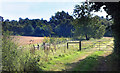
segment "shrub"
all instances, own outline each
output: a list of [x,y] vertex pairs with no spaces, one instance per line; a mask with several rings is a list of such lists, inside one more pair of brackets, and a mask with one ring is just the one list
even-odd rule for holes
[[15,43],[11,41],[9,34],[9,31],[5,31],[7,32],[3,32],[2,46],[2,67],[3,65],[2,69],[6,71],[16,71],[17,69],[16,64],[17,66],[18,59],[17,61],[18,57],[18,56],[17,52],[18,54],[17,47],[18,47]]
[[18,48],[17,44],[14,43],[9,35],[9,31],[5,31],[7,32],[3,32],[2,47],[2,70],[5,71],[38,71],[42,70],[38,67],[41,65],[37,63],[40,61],[40,56],[36,55],[38,56],[36,57],[32,54],[31,54],[29,49],[25,50],[20,49],[16,49]]
[[46,37],[45,36],[43,42],[48,43],[50,42],[50,38]]

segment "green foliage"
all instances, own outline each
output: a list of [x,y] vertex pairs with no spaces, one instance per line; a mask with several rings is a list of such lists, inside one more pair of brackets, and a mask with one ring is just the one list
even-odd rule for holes
[[9,31],[5,31],[7,32],[3,32],[2,47],[2,67],[3,65],[2,70],[5,71],[40,71],[41,69],[39,67],[41,63],[39,65],[38,62],[40,61],[40,57],[39,55],[37,56],[33,56],[35,55],[29,52],[31,51],[27,50],[23,51],[22,49],[18,49],[17,43],[16,45],[12,40],[12,39],[9,34],[10,34]]
[[54,17],[53,15],[50,19],[50,21],[45,20],[41,19],[42,20],[38,19],[33,19],[31,20],[27,18],[25,19],[19,18],[19,21],[12,20],[12,21],[7,20],[3,21],[3,30],[6,31],[6,30],[13,31],[13,35],[18,35],[27,36],[25,35],[30,36],[41,36],[39,37],[47,36],[45,37],[52,36],[67,37],[71,36],[71,29],[73,29],[73,24],[72,26],[71,22],[73,19],[73,17],[69,15],[70,14],[64,12],[65,11],[60,12],[57,12]]
[[18,60],[18,53],[17,48],[18,46],[13,43],[15,42],[12,42],[9,35],[8,36],[9,32],[10,31],[5,31],[7,32],[3,32],[2,46],[2,62],[3,68],[2,69],[6,71],[16,71],[17,69],[16,64],[17,66]]
[[50,38],[46,37],[45,36],[43,42],[45,43],[49,43],[50,42]]
[[51,44],[55,44],[56,40],[56,38],[54,37],[50,37],[50,42]]
[[32,25],[27,25],[24,27],[24,31],[26,35],[32,35],[34,31],[34,27],[33,29]]
[[37,26],[35,29],[34,34],[37,36],[44,36],[44,33],[43,35],[44,31],[41,27]]
[[43,42],[53,44],[58,44],[67,42],[68,38],[62,38],[64,37],[59,38],[55,37],[52,37],[48,38],[50,37],[45,37],[43,41]]
[[55,13],[55,16],[52,16],[50,19],[51,26],[53,30],[55,33],[54,35],[61,37],[66,37],[71,36],[72,32],[70,31],[74,28],[73,25],[72,26],[71,21],[73,21],[73,17],[69,15],[69,14],[64,12],[64,11],[60,12]]
[[120,11],[119,6],[120,8],[120,3],[118,2],[114,3],[110,2],[112,3],[104,2],[98,3],[100,2],[97,3],[97,2],[93,4],[92,9],[98,11],[100,10],[100,6],[101,8],[104,4],[106,6],[103,8],[108,14],[107,18],[109,15],[111,17],[110,20],[113,19],[114,20],[114,24],[111,26],[110,27],[112,28],[114,39],[115,37],[114,44],[114,52],[119,55],[120,51],[120,48],[119,50],[120,46],[119,43],[120,45],[120,37],[119,39],[120,33],[118,32],[120,32],[119,28],[120,26],[120,22],[119,21],[120,17],[119,13]]
[[20,62],[18,64],[20,72],[21,71],[39,71],[42,70],[38,67],[41,65],[37,63],[40,61],[40,56],[39,55],[35,57],[35,55],[29,52],[31,51],[27,50],[24,52],[20,52],[19,50],[19,53],[24,53],[20,55],[18,61]]
[[[78,44],[77,44],[73,46],[69,46],[69,48],[67,51],[66,46],[63,46],[64,44],[66,45],[66,43],[62,44],[63,43],[59,44],[56,44],[56,48],[57,48],[56,52],[54,51],[49,51],[49,55],[46,55],[44,51],[42,49],[38,50],[35,50],[35,54],[29,52],[31,51],[28,49],[32,49],[34,47],[27,47],[27,49],[19,49],[16,44],[13,43],[11,44],[12,41],[10,39],[9,43],[7,38],[6,43],[5,42],[5,39],[4,42],[5,44],[2,45],[5,45],[3,46],[4,48],[2,52],[3,52],[3,57],[2,55],[3,63],[3,70],[6,71],[39,71],[43,69],[44,70],[56,69],[56,67],[52,66],[58,64],[58,67],[57,68],[63,69],[62,65],[67,63],[70,62],[75,59],[79,57],[81,57],[88,53],[86,51],[93,47],[91,47],[85,50],[79,51],[77,50],[79,49],[75,49],[78,47]],[[48,43],[55,43],[53,42],[57,43],[59,41],[63,42],[64,41],[68,40],[68,38],[52,38],[54,37],[50,38],[46,37],[46,40],[44,40]],[[85,45],[82,46],[85,47],[85,48],[91,45],[89,43],[87,46]],[[92,41],[97,41],[98,40],[94,40]],[[89,41],[85,41],[83,42],[87,42]],[[60,47],[58,50],[59,45]],[[103,39],[101,40],[106,40],[104,39]],[[93,43],[95,42],[91,42]],[[46,60],[47,58],[47,62]],[[5,34],[4,35],[5,37]],[[12,50],[9,50],[10,49]]]
[[[91,34],[95,33],[96,35],[97,31],[92,31],[97,29],[94,28],[95,24],[94,22],[96,22],[96,21],[101,23],[102,24],[106,26],[106,33],[110,33],[109,32],[107,28],[112,24],[108,24],[109,22],[105,20],[107,19],[102,19],[102,21],[95,20],[91,13],[90,14],[91,6],[91,4],[88,9],[88,7],[85,2],[84,4],[83,2],[83,5],[79,6],[81,5],[76,5],[74,11],[75,21],[72,16],[65,12],[64,11],[58,12],[55,13],[55,16],[52,16],[50,19],[50,21],[48,21],[41,19],[42,20],[38,19],[33,19],[31,20],[27,18],[25,19],[19,18],[19,21],[12,20],[12,21],[7,20],[3,21],[3,25],[2,23],[3,29],[4,31],[9,30],[9,31],[13,31],[13,35],[32,36],[37,36],[44,37],[42,36],[51,37],[49,36],[54,37],[70,37],[75,36],[80,37],[78,36],[86,37],[87,39],[91,38],[91,35],[93,38],[93,35]],[[100,34],[101,35],[104,33]]]
[[103,37],[104,33],[105,33],[105,29],[106,27],[105,26],[101,24],[101,20],[100,17],[96,16],[92,17],[92,13],[91,15],[89,10],[90,6],[89,9],[86,3],[82,3],[84,4],[80,6],[81,5],[76,5],[74,11],[74,15],[76,19],[73,21],[73,24],[75,28],[74,34],[75,38],[77,36],[82,36],[86,37],[87,41],[88,40],[91,38],[99,38]]

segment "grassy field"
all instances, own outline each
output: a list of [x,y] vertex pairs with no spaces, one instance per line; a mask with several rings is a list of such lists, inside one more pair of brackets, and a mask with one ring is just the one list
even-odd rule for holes
[[[98,57],[106,54],[110,54],[112,51],[113,50],[109,48],[111,47],[106,46],[107,44],[113,46],[113,42],[110,41],[113,41],[113,38],[104,38],[106,37],[103,38],[98,40],[92,39],[88,41],[82,41],[81,46],[82,44],[82,49],[80,52],[78,46],[80,44],[73,44],[69,45],[69,49],[67,49],[66,44],[67,43],[56,44],[57,48],[56,52],[54,51],[53,53],[51,50],[47,52],[49,54],[47,55],[44,51],[42,46],[39,51],[38,49],[37,51],[36,49],[35,54],[31,55],[34,56],[37,58],[39,57],[39,62],[37,62],[39,66],[40,69],[47,71],[59,71],[66,70],[70,71],[68,70],[76,71],[80,70],[81,71],[88,71],[93,69],[91,68],[94,68],[98,63],[97,58],[98,60]],[[25,47],[28,49],[21,49],[21,51],[25,52],[29,52],[29,50],[31,47],[31,45],[27,45],[23,47]],[[97,42],[100,41],[102,42]],[[100,48],[99,46],[100,43]]]

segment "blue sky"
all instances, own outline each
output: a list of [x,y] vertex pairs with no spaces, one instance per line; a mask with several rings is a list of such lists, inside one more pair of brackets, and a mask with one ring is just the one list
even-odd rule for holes
[[[62,11],[62,10],[69,13],[71,15],[73,14],[73,10],[75,5],[78,4],[79,4],[81,3],[76,0],[72,1],[74,0],[3,0],[5,1],[1,1],[0,4],[1,5],[0,8],[0,16],[3,16],[5,21],[5,19],[14,20],[19,20],[20,17],[24,19],[26,18],[33,19],[39,19],[37,18],[41,19],[42,18],[49,21],[49,19],[53,14],[54,16],[57,11]],[[94,13],[100,16],[105,16],[106,14],[105,12],[101,13],[101,12],[97,13]],[[85,0],[81,0],[82,3]]]

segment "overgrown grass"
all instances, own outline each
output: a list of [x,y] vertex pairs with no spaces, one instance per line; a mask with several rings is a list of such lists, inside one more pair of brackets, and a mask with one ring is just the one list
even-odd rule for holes
[[87,52],[82,52],[78,51],[78,52],[73,53],[75,54],[68,55],[64,55],[57,57],[53,58],[51,61],[45,62],[43,63],[43,67],[40,68],[46,71],[60,71],[68,69],[71,64],[75,59],[79,58],[83,59],[81,58],[86,55],[91,55],[87,57],[78,64],[77,63],[77,67],[70,69],[68,70],[77,71],[89,71],[93,69],[98,63],[98,57],[104,54],[106,52],[102,51],[92,52],[92,54]]
[[[97,63],[93,63],[96,62],[96,60],[98,57],[99,56],[105,52],[96,50],[97,51],[99,52],[94,52],[96,51],[92,49],[94,48],[92,47],[88,47],[87,49],[80,51],[76,50],[72,50],[74,49],[74,47],[70,47],[70,49],[66,50],[69,52],[65,53],[61,52],[60,50],[56,52],[58,53],[55,53],[58,55],[53,55],[49,54],[49,57],[46,57],[50,59],[46,62],[43,62],[43,67],[41,67],[41,69],[49,71],[49,70],[53,71],[52,70],[56,71],[65,70],[67,68],[66,64],[67,66],[69,62],[70,63],[76,59],[82,57],[86,55],[91,55],[89,57],[93,57],[94,58],[90,59],[90,61],[89,60],[89,58],[85,60],[85,62],[88,61],[89,61],[88,63],[85,63],[89,65],[88,66],[86,65],[87,66],[82,67],[84,68],[80,70],[90,70],[91,68],[90,69],[91,65],[95,66]],[[102,44],[102,42],[107,43],[111,41],[112,40],[106,40],[104,38],[100,40],[105,40],[101,42]],[[94,53],[92,55],[89,54]],[[92,63],[94,64],[90,63],[91,62],[94,62]],[[98,40],[94,41],[95,42]],[[87,40],[86,42],[88,42]],[[81,64],[83,64],[82,62]]]
[[44,68],[41,69],[46,70],[48,70],[46,71],[52,70],[50,71],[55,70],[53,71],[58,70],[65,70],[66,68],[66,64],[69,63],[75,59],[79,57],[81,57],[85,55],[85,52],[83,52],[77,51],[79,52],[74,52],[74,54],[69,55],[71,54],[67,55],[69,54],[63,55],[61,55],[57,57],[55,57],[51,60],[48,62],[47,61],[45,65],[44,63]]
[[[31,53],[30,49],[34,48],[32,46],[32,45],[23,46],[27,48],[25,49],[26,48],[20,49],[18,49],[18,46],[12,42],[13,41],[7,39],[4,37],[5,39],[3,39],[3,52],[2,50],[3,56],[2,55],[3,63],[3,70],[6,71],[36,71],[45,70],[50,71],[55,70],[53,71],[58,70],[63,70],[67,69],[67,68],[68,63],[72,63],[72,61],[76,60],[74,59],[80,58],[86,55],[89,55],[95,51],[91,51],[91,49],[95,46],[91,46],[91,44],[96,43],[97,43],[97,40],[83,41],[85,44],[81,46],[83,47],[81,48],[88,48],[81,51],[78,51],[78,44],[77,44],[73,46],[69,46],[69,48],[68,50],[66,46],[63,46],[67,44],[65,42],[60,44],[56,44],[57,48],[56,53],[54,49],[54,52],[53,52],[50,50],[48,54],[48,56],[44,51],[42,46],[40,50],[35,50],[35,52],[33,53]],[[104,39],[99,39],[101,40],[105,40],[103,41],[108,42],[108,40],[107,40],[103,38]],[[88,45],[85,45],[86,43]],[[65,38],[64,40],[66,41]],[[85,52],[88,51],[90,52]],[[85,67],[87,68],[86,65]],[[52,40],[51,42],[53,42]],[[62,40],[63,42],[63,39]]]
[[[56,44],[56,48],[57,50],[56,51],[53,49],[53,53],[50,49],[49,54],[48,56],[51,57],[56,57],[61,55],[72,54],[77,51],[79,50],[79,44],[69,44],[69,48],[67,50],[67,43],[63,43],[59,44]],[[88,52],[92,50],[91,48],[92,48],[96,45],[98,45],[97,47],[100,45],[98,44],[100,43],[96,41],[100,41],[98,40],[90,40],[88,41],[82,41],[81,46],[82,44],[82,51],[87,51],[88,51]],[[36,53],[40,55],[42,57],[44,57],[45,54],[43,50],[43,47],[40,47],[40,50],[36,50]],[[99,42],[101,43],[103,42],[106,43],[112,40],[107,40],[104,38],[100,39],[102,42]],[[29,48],[33,47],[31,44],[30,46],[28,45],[24,47]],[[52,46],[51,46],[51,48],[55,48]],[[94,43],[98,43],[96,44],[94,45]],[[37,45],[36,43],[35,45]],[[99,49],[95,49],[97,50]],[[85,49],[86,49],[87,50],[85,50]]]

